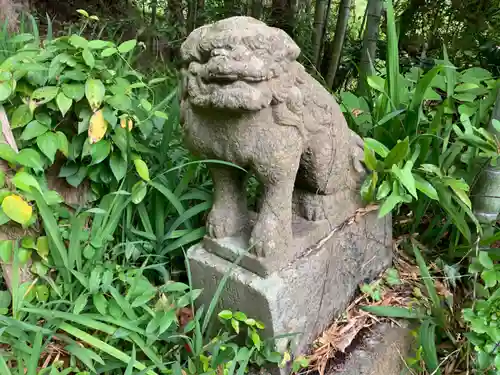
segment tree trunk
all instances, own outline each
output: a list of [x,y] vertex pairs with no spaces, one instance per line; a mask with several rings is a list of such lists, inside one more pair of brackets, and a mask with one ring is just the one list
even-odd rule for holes
[[361,54],[360,69],[360,74],[358,82],[358,95],[367,95],[366,77],[374,74],[372,63],[374,62],[376,55],[377,44],[379,33],[381,14],[382,10],[383,0],[368,0],[366,11],[366,26],[364,32]]
[[349,19],[350,12],[351,0],[342,0],[339,7],[339,11],[337,19],[334,41],[333,46],[332,60],[327,74],[326,81],[328,87],[331,88],[341,59],[342,50],[347,28]]
[[[474,213],[480,222],[487,225],[495,223],[500,212],[500,166],[491,166],[488,162],[488,165],[479,177],[474,192],[473,209]],[[492,115],[492,120],[495,119],[500,121],[500,90],[498,90],[495,106]],[[500,137],[500,132],[497,131],[493,125],[493,121],[491,121],[488,129],[495,137]]]
[[196,17],[194,25],[197,27],[204,25],[206,20],[205,19],[205,0],[194,0],[197,1],[197,5],[196,9],[197,9],[196,13]]
[[198,3],[197,0],[188,0],[188,5],[187,26],[187,35],[192,31],[193,31],[196,26],[197,12],[197,7]]
[[283,30],[293,38],[295,21],[296,4],[296,0],[273,0],[272,3],[271,15],[270,16],[271,20],[270,24],[274,27],[279,28]]
[[255,18],[258,19],[260,19],[262,15],[262,0],[251,0],[251,10],[250,15]]
[[313,38],[312,42],[313,50],[312,62],[316,68],[320,63],[320,57],[323,40],[324,33],[327,16],[328,0],[316,0],[316,3],[314,19],[314,25]]
[[154,26],[156,21],[157,12],[157,8],[158,0],[152,0],[151,5],[151,25]]

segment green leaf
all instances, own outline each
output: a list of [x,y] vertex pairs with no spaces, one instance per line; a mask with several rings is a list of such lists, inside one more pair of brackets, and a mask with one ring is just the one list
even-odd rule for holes
[[377,201],[380,201],[387,197],[390,193],[391,191],[391,187],[390,183],[386,180],[384,180],[380,185],[377,191],[376,198]]
[[240,330],[240,325],[239,321],[235,319],[231,319],[231,325],[236,333],[239,334]]
[[68,157],[69,151],[69,144],[66,135],[60,131],[57,131],[56,134],[58,141],[58,150],[66,157]]
[[494,265],[493,261],[490,257],[487,251],[480,251],[479,254],[479,261],[480,263],[485,269],[492,270],[494,269]]
[[418,174],[413,174],[413,176],[415,180],[415,185],[416,189],[420,191],[430,198],[434,200],[439,200],[438,195],[436,190],[432,185],[432,184]]
[[407,308],[392,306],[362,306],[361,309],[368,312],[378,316],[395,318],[410,319],[420,319],[425,316],[417,311],[411,310]]
[[101,57],[104,58],[109,57],[117,53],[119,51],[116,48],[112,47],[111,48],[107,48],[102,51],[101,53]]
[[378,217],[381,218],[385,216],[391,212],[398,204],[404,201],[403,197],[402,197],[397,194],[393,192],[383,203],[380,207]]
[[37,252],[40,257],[46,260],[49,254],[50,248],[49,250],[49,245],[48,238],[45,236],[41,236],[37,238],[36,250]]
[[146,292],[136,298],[132,303],[131,306],[133,308],[145,305],[155,296],[155,294],[150,292]]
[[252,341],[257,349],[260,350],[261,346],[261,339],[259,335],[256,331],[252,329],[251,331],[251,335],[250,336]]
[[435,344],[437,339],[435,333],[436,325],[429,320],[424,320],[420,327],[419,334],[419,338],[420,344],[422,348],[423,353],[423,357],[425,365],[429,374],[441,375],[441,372]]
[[141,159],[138,158],[134,160],[134,164],[137,172],[142,179],[146,181],[150,181],[149,171],[147,166],[145,162]]
[[92,160],[91,164],[89,165],[94,165],[99,163],[106,159],[110,153],[111,151],[111,145],[109,141],[105,140],[101,140],[96,143],[92,144],[90,153]]
[[111,170],[117,181],[121,181],[125,176],[127,171],[127,164],[126,160],[124,160],[118,152],[113,152],[111,156],[109,161]]
[[48,127],[36,120],[34,120],[29,123],[28,124],[23,131],[23,132],[20,137],[21,140],[26,140],[24,141],[30,140],[43,134],[48,131]]
[[49,102],[54,99],[57,95],[59,91],[59,88],[55,86],[48,86],[37,89],[32,93],[31,98],[36,101],[38,105],[44,104]]
[[11,261],[13,245],[13,241],[11,240],[0,240],[0,261],[1,259],[4,263],[8,263]]
[[[84,38],[78,35],[74,34],[69,38],[69,43],[75,47],[78,48],[83,49],[88,47],[88,41]],[[87,16],[88,18],[88,13]]]
[[100,107],[104,98],[105,94],[105,87],[101,80],[97,79],[87,79],[85,86],[85,95],[89,103],[89,104],[93,111],[97,111]]
[[26,172],[22,171],[20,172],[19,172],[12,178],[12,182],[17,189],[22,191],[29,192],[31,191],[31,187],[35,188],[41,192],[42,191],[40,186],[38,182],[33,176]]
[[417,195],[415,183],[415,180],[412,173],[413,162],[410,160],[406,162],[405,167],[401,169],[395,164],[392,165],[391,171],[401,183],[408,191],[413,197],[418,198]]
[[497,132],[500,132],[500,121],[496,119],[492,119],[491,122],[494,128]]
[[9,291],[0,291],[0,309],[7,309],[9,308],[12,301],[11,295]]
[[8,81],[3,81],[5,82],[0,82],[0,102],[6,101],[10,96],[12,94],[13,90],[12,84]]
[[122,43],[118,46],[118,51],[123,54],[129,52],[133,49],[134,49],[137,44],[137,41],[134,39],[130,40],[129,40]]
[[59,140],[55,133],[47,132],[37,138],[36,141],[37,145],[44,155],[54,164],[55,156],[59,146]]
[[89,49],[87,49],[87,48],[83,50],[82,55],[84,61],[86,65],[90,67],[91,69],[94,68],[95,64],[95,59],[92,53]]
[[496,286],[497,282],[499,281],[497,278],[497,273],[495,270],[487,269],[481,273],[481,279],[485,282],[485,286],[488,288],[492,288]]
[[94,305],[99,313],[103,316],[107,316],[107,311],[108,303],[106,299],[103,294],[94,294],[93,297],[93,301]]
[[125,112],[129,110],[131,110],[130,109],[132,105],[131,99],[126,95],[122,93],[115,95],[108,99],[107,98],[107,103],[111,105],[114,108]]
[[76,173],[66,177],[66,181],[71,185],[74,187],[78,187],[80,185],[87,175],[87,171],[88,171],[86,166],[80,166],[80,167]]
[[32,207],[19,195],[12,194],[4,198],[2,202],[1,207],[4,213],[12,220],[22,225],[25,225],[31,220],[33,211]]
[[369,170],[374,171],[377,169],[377,161],[375,156],[373,152],[369,149],[367,145],[365,143],[364,148],[364,162],[366,166]]
[[402,141],[398,141],[398,142],[392,149],[387,156],[384,161],[385,166],[390,168],[393,164],[397,164],[403,160],[408,155],[409,149],[409,138],[407,137]]
[[231,311],[229,310],[222,310],[218,315],[221,319],[228,320],[232,319],[233,315]]
[[85,86],[84,84],[76,83],[66,83],[62,85],[62,91],[67,97],[76,101],[78,101],[82,99],[85,95]]
[[139,204],[145,198],[147,191],[147,185],[143,182],[145,181],[139,181],[133,185],[132,190],[132,202],[135,204]]
[[33,114],[28,105],[26,104],[20,104],[15,110],[12,115],[11,122],[10,120],[11,126],[12,130],[13,129],[24,126],[30,122],[33,118]]
[[35,150],[28,148],[23,149],[16,155],[15,160],[17,163],[22,165],[26,167],[32,168],[37,171],[43,171],[43,163],[39,153]]
[[97,50],[112,46],[113,44],[112,42],[100,40],[90,40],[88,44],[88,48]]
[[60,92],[57,96],[56,101],[57,105],[63,116],[63,118],[71,107],[72,103],[72,99],[68,97],[62,92]]

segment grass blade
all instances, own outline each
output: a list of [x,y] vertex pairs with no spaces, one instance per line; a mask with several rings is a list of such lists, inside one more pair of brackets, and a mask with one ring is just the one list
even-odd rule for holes
[[426,316],[418,311],[411,310],[407,308],[392,306],[362,306],[361,308],[362,310],[373,314],[378,316],[395,318],[410,319],[420,319]]
[[419,336],[420,344],[422,348],[423,352],[423,357],[428,373],[434,375],[441,375],[435,343],[436,339],[435,331],[436,325],[429,320],[424,320],[421,325],[419,332]]
[[[123,362],[127,365],[131,361],[131,357],[125,353],[81,330],[66,323],[63,323],[58,327],[63,330],[69,334],[77,338],[117,359]],[[133,367],[139,370],[143,370],[147,368],[145,365],[139,362],[135,361]],[[151,370],[145,374],[152,375],[159,375],[155,372]]]

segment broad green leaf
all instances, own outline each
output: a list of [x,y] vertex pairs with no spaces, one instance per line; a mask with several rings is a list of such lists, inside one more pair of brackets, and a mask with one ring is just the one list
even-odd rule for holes
[[8,99],[12,93],[13,92],[13,88],[11,83],[7,81],[2,81],[4,82],[0,82],[0,102],[2,102]]
[[107,314],[107,311],[108,303],[104,295],[102,294],[94,294],[93,297],[93,301],[94,305],[99,313],[104,316],[108,315]]
[[385,93],[385,81],[382,77],[378,76],[368,76],[367,79],[368,84],[374,89],[380,92]]
[[90,370],[95,373],[96,371],[93,365],[94,361],[99,363],[105,366],[105,363],[102,358],[91,350],[76,344],[71,344],[64,347],[65,350],[70,354],[74,356],[86,366]]
[[91,69],[94,68],[95,64],[95,59],[92,53],[89,49],[87,49],[87,48],[83,50],[82,55],[83,58],[86,65],[90,67]]
[[500,121],[496,119],[492,119],[492,124],[494,128],[497,132],[500,132]]
[[30,140],[43,134],[48,131],[48,127],[36,120],[32,120],[24,129],[23,132],[20,137],[21,140],[26,140],[24,141]]
[[429,181],[428,181],[419,175],[417,174],[413,174],[413,176],[415,180],[415,185],[416,189],[420,191],[430,198],[434,200],[439,200],[438,195],[436,190]]
[[47,132],[37,138],[36,141],[37,145],[44,155],[53,163],[54,163],[56,153],[59,147],[59,140],[55,133],[51,132]]
[[133,185],[132,190],[132,202],[135,204],[139,204],[143,200],[146,195],[147,191],[147,185],[143,182],[145,181],[139,181]]
[[131,99],[126,95],[122,93],[113,96],[105,101],[109,104],[114,108],[123,111],[127,111],[131,109],[132,103]]
[[376,198],[377,201],[380,201],[387,197],[390,194],[391,190],[391,184],[386,180],[384,180],[380,185],[377,191]]
[[105,94],[105,87],[101,80],[97,79],[91,79],[91,78],[86,81],[85,88],[85,95],[89,103],[89,104],[93,111],[97,111],[100,107],[104,98]]
[[469,83],[464,83],[460,84],[455,87],[455,92],[463,92],[475,89],[482,87],[476,83],[472,83],[468,82]]
[[104,58],[109,57],[119,52],[118,51],[116,48],[112,47],[104,49],[101,53],[101,57]]
[[13,246],[13,241],[11,240],[0,240],[0,260],[4,262],[4,263],[8,263],[11,261]]
[[74,187],[78,187],[80,185],[87,175],[88,170],[87,167],[82,165],[82,167],[81,165],[76,173],[66,177],[66,181],[71,185]]
[[137,41],[134,39],[130,40],[129,40],[122,43],[118,46],[118,51],[121,53],[125,53],[129,52],[133,49],[134,49],[137,44]]
[[72,99],[68,97],[62,92],[61,92],[56,96],[56,101],[57,105],[63,116],[63,118],[71,107],[72,103]]
[[27,224],[31,219],[33,211],[32,207],[19,195],[12,194],[6,197],[3,201],[1,206],[4,213],[12,220],[22,225]]
[[[84,49],[88,47],[88,41],[84,38],[78,35],[74,34],[69,38],[69,43],[75,47],[77,48]],[[88,13],[87,16],[88,18]]]
[[39,302],[47,302],[48,299],[50,294],[49,291],[48,287],[45,285],[37,285],[35,291],[36,297]]
[[82,99],[85,95],[85,86],[84,84],[76,83],[66,83],[62,85],[62,91],[67,97],[76,101],[78,101]]
[[364,138],[364,144],[371,150],[383,158],[386,158],[390,151],[387,147],[378,141],[374,139],[370,138]]
[[55,86],[48,86],[37,89],[32,93],[31,98],[39,105],[47,103],[52,100],[56,97],[59,91],[59,88]]
[[32,168],[37,171],[43,171],[43,163],[40,154],[35,150],[28,148],[24,148],[15,156],[15,160],[17,163],[27,167]]
[[111,145],[109,141],[105,140],[100,140],[99,142],[92,144],[91,148],[90,153],[92,160],[90,165],[94,165],[99,163],[106,159],[110,153],[111,151]]
[[138,158],[134,160],[134,164],[137,172],[142,179],[146,181],[150,181],[149,171],[147,166],[145,162],[141,159]]
[[487,251],[480,251],[479,254],[479,261],[481,265],[485,268],[489,270],[491,270],[494,268],[494,264]]
[[387,197],[380,207],[378,217],[381,218],[385,216],[391,212],[398,204],[404,201],[403,197],[402,197],[398,195],[394,192],[388,197]]
[[48,238],[45,236],[41,236],[37,238],[36,250],[37,252],[40,257],[46,260],[49,254],[49,245]]
[[233,315],[231,311],[227,310],[222,310],[218,315],[221,319],[228,320],[232,319]]
[[9,291],[0,291],[0,309],[7,309],[9,308],[12,301],[11,295]]
[[391,170],[392,172],[401,183],[408,191],[414,198],[418,198],[417,195],[415,183],[415,180],[412,173],[413,162],[410,160],[405,163],[404,169],[399,168],[396,164],[393,164]]
[[68,157],[69,151],[69,144],[66,135],[60,131],[58,131],[54,134],[56,134],[58,141],[58,150],[66,157]]
[[377,161],[373,151],[372,152],[366,144],[364,146],[364,163],[369,170],[374,171],[377,169]]
[[88,48],[97,50],[112,46],[113,44],[112,42],[100,40],[90,40],[88,44]]
[[473,93],[464,92],[462,93],[457,93],[452,96],[455,99],[459,101],[466,102],[473,102],[477,97],[477,95]]
[[88,131],[89,141],[91,144],[99,142],[105,135],[108,127],[108,123],[104,118],[102,109],[94,113],[90,119]]
[[17,189],[22,191],[29,192],[31,191],[31,187],[35,188],[41,192],[42,191],[40,186],[38,182],[33,176],[26,172],[22,171],[20,172],[19,172],[12,178],[12,182]]
[[393,164],[397,164],[403,160],[408,155],[409,149],[409,138],[407,137],[403,140],[398,142],[392,149],[387,156],[384,161],[385,166],[388,167],[392,167]]
[[231,319],[231,325],[236,333],[239,334],[240,330],[240,325],[239,321],[235,319]]
[[487,269],[488,270],[484,270],[481,274],[481,279],[484,281],[486,288],[492,288],[496,286],[498,281],[497,278],[498,274],[495,270]]
[[24,126],[30,122],[33,118],[33,114],[32,112],[27,104],[20,104],[15,110],[12,115],[12,117],[10,123],[12,129],[13,129]]
[[111,170],[117,181],[120,181],[125,177],[127,169],[127,163],[121,156],[119,152],[113,152],[111,156],[109,161]]

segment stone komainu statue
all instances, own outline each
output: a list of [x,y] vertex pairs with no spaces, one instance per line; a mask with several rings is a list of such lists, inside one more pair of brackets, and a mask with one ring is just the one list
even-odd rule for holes
[[[362,166],[362,140],[348,126],[334,97],[305,71],[304,67],[296,61],[300,53],[299,47],[285,32],[250,17],[232,17],[194,30],[180,48],[184,64],[181,89],[181,122],[184,126],[187,147],[194,153],[203,157],[231,162],[254,173],[263,186],[263,195],[258,216],[251,232],[250,243],[257,256],[265,256],[284,249],[292,240],[292,201],[294,190],[310,196],[298,211],[309,220],[326,218],[311,204],[315,197],[335,196],[339,191],[356,189],[364,170]],[[207,220],[208,235],[215,238],[235,236],[248,224],[248,218],[245,187],[246,173],[238,168],[221,164],[208,164],[214,183],[214,203]]]

